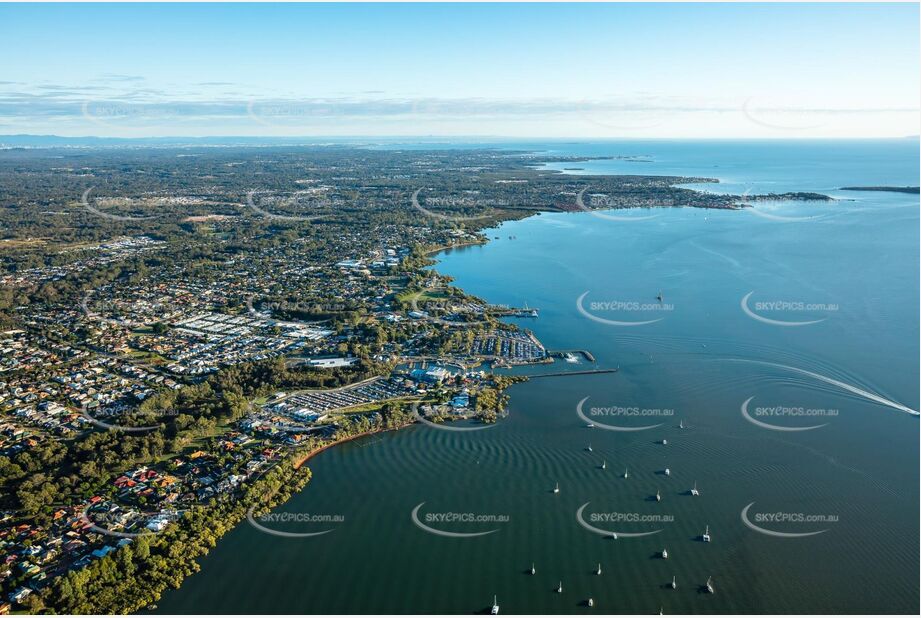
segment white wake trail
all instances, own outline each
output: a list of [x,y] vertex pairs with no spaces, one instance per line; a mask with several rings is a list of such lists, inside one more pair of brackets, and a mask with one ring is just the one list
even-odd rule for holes
[[764,361],[741,359],[725,359],[734,362],[744,362],[771,366],[784,369],[808,376],[818,380],[838,387],[844,390],[885,406],[919,417],[919,412],[900,403],[888,399],[880,395],[823,375],[808,370],[786,365]]

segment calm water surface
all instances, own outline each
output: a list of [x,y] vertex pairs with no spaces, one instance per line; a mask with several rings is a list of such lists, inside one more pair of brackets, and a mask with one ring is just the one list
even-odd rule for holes
[[[901,410],[919,407],[919,207],[917,195],[839,191],[841,185],[918,184],[918,142],[905,140],[884,142],[666,142],[545,144],[553,154],[644,155],[652,162],[606,161],[551,166],[584,168],[576,173],[631,173],[715,176],[725,182],[714,189],[736,192],[822,191],[844,199],[832,204],[764,204],[755,213],[682,209],[618,212],[628,220],[611,220],[588,213],[539,215],[491,231],[492,243],[443,254],[437,270],[456,277],[459,286],[492,302],[540,307],[540,319],[521,321],[551,349],[590,349],[600,368],[620,368],[615,374],[537,379],[511,388],[510,418],[487,430],[462,433],[417,426],[333,448],[312,460],[313,481],[276,513],[341,515],[343,522],[274,524],[287,531],[333,531],[321,536],[297,539],[270,536],[244,524],[228,534],[202,563],[202,571],[162,598],[159,611],[173,613],[473,613],[487,610],[496,594],[504,613],[734,613],[919,613],[918,418]],[[472,538],[450,538],[423,532],[410,515],[422,502],[418,517],[426,524],[448,532],[495,532]],[[613,539],[584,529],[575,516],[584,504],[583,521],[604,530],[655,535]],[[821,534],[792,538],[762,534],[744,525],[740,514],[750,503],[749,521],[772,532]],[[492,521],[439,522],[425,515],[466,512]],[[823,425],[807,431],[774,431],[745,420],[742,405],[753,419],[788,428]],[[612,431],[603,426],[637,427],[655,424],[654,430]],[[553,370],[579,370],[590,365],[559,362]],[[712,575],[717,594],[708,595],[700,588]],[[596,426],[590,429],[577,413],[578,403]],[[713,542],[700,542],[707,525]],[[688,495],[695,481],[701,496]],[[823,515],[825,521],[794,521]]]

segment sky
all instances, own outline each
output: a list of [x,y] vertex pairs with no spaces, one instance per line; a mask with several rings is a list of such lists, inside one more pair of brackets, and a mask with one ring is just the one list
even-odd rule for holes
[[437,136],[695,138],[898,137],[920,133],[919,4],[516,4],[0,4],[0,134],[129,137],[168,136]]

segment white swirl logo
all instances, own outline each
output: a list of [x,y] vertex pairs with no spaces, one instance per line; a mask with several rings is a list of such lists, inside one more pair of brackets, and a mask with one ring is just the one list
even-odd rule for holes
[[[754,395],[743,402],[741,406],[741,414],[747,421],[759,427],[775,431],[790,432],[796,432],[812,430],[826,426],[827,423],[817,425],[797,427],[773,425],[773,424],[758,420],[752,416],[749,410],[749,405],[754,398]],[[777,408],[772,408],[769,410],[774,410]]]
[[584,202],[584,194],[588,188],[583,188],[577,193],[575,201],[577,208],[595,217],[611,221],[628,222],[635,222],[649,220],[658,217],[658,214],[643,216],[621,216],[604,213],[597,209],[586,206]]
[[414,191],[411,196],[411,204],[415,209],[429,217],[443,221],[454,222],[465,222],[482,220],[490,218],[493,215],[483,215],[469,216],[451,215],[434,212],[422,206],[419,201],[419,195],[422,190],[420,187]]
[[[290,222],[307,222],[319,219],[328,216],[323,214],[310,216],[298,215],[281,215],[270,212],[256,205],[253,198],[255,191],[249,191],[246,196],[247,204],[251,210],[268,219]],[[289,205],[295,202],[297,198],[293,197],[283,201],[283,205]]]
[[[118,326],[129,329],[133,327],[131,323],[125,319],[104,317],[90,308],[90,302],[96,293],[96,290],[89,290],[84,296],[80,305],[82,311],[88,320],[106,324],[113,326]],[[115,308],[114,303],[111,308]]]
[[[134,426],[124,425],[105,422],[90,414],[88,404],[81,405],[81,417],[91,424],[99,428],[109,431],[119,431],[129,433],[141,433],[159,429],[161,425]],[[135,414],[140,414],[140,411],[134,411]],[[164,413],[159,416],[165,416]]]
[[162,513],[144,515],[146,517],[152,517],[151,523],[157,523],[160,517],[159,524],[152,529],[148,526],[148,530],[141,532],[125,532],[100,526],[98,522],[90,517],[90,508],[88,505],[80,514],[80,518],[85,525],[91,530],[96,533],[123,539],[136,539],[140,537],[146,537],[153,536],[163,530],[171,518],[165,518]]
[[117,215],[105,212],[100,210],[89,202],[89,196],[95,187],[90,187],[84,191],[81,198],[81,202],[85,210],[96,216],[110,220],[123,222],[148,220],[154,217],[149,216],[139,216]]
[[[639,414],[642,410],[638,408],[597,408],[598,414],[593,414],[592,418],[588,417],[582,408],[589,397],[585,397],[576,405],[576,412],[580,419],[589,424],[591,424],[595,427],[611,431],[624,432],[634,432],[647,430],[660,427],[665,423],[660,423],[652,425],[638,426],[623,426],[603,423],[599,421],[597,417],[602,415],[633,416],[652,416],[655,414]],[[658,413],[671,412],[670,410],[657,410]],[[637,414],[631,414],[632,410],[637,410]],[[593,407],[592,412],[597,411]],[[626,412],[620,413],[621,409]]]
[[663,114],[669,110],[661,108],[649,112],[652,102],[646,98],[636,101],[625,100],[583,99],[577,104],[576,108],[580,116],[588,122],[600,127],[617,131],[628,132],[646,131],[657,127],[663,124]]
[[765,128],[785,132],[813,130],[824,126],[824,123],[814,124],[789,124],[763,119],[763,115],[786,116],[809,113],[801,110],[759,108],[751,104],[756,97],[747,97],[743,103],[741,109],[742,113],[748,121]]
[[[752,530],[761,534],[777,538],[804,538],[818,535],[828,531],[827,529],[808,532],[782,532],[766,528],[759,526],[752,522],[749,513],[750,509],[756,502],[752,502],[742,509],[740,516],[743,524]],[[760,522],[796,523],[812,521],[836,521],[836,517],[832,516],[809,516],[798,513],[772,513],[770,514],[758,514],[754,517]]]
[[591,502],[586,502],[576,512],[576,522],[585,529],[593,533],[601,535],[605,537],[618,539],[623,538],[637,538],[649,536],[657,534],[663,530],[661,528],[656,530],[644,532],[627,532],[612,530],[608,530],[596,527],[584,520],[584,512]]
[[[837,310],[837,305],[821,304],[809,304],[802,302],[778,301],[756,303],[756,308],[763,310],[785,311],[789,312],[798,311],[832,311]],[[766,324],[785,327],[794,327],[805,326],[820,323],[828,319],[824,317],[816,320],[794,321],[773,319],[757,314],[749,305],[750,298],[755,292],[751,291],[741,299],[740,304],[742,310],[745,314],[753,319]]]
[[[258,522],[254,516],[255,504],[248,509],[246,516],[248,523],[257,530],[270,535],[285,538],[308,538],[322,536],[334,531],[335,528],[314,532],[296,532],[277,530],[265,526]],[[282,517],[271,517],[270,514],[262,518],[271,520],[278,519],[290,519],[296,521],[307,521],[312,522],[317,521],[324,522],[329,521],[342,522],[342,516],[330,516]]]
[[746,205],[750,207],[743,209],[760,218],[777,222],[798,222],[815,221],[826,218],[826,215],[816,215],[796,217],[784,215],[777,215],[758,208],[751,204],[747,204],[747,198],[751,197],[752,189],[745,190],[740,197],[739,204],[744,207]]
[[[426,320],[449,327],[467,327],[477,325],[487,324],[488,320],[483,319],[470,321],[450,320],[431,315],[427,309],[421,308],[418,304],[418,299],[419,295],[413,295],[410,300],[411,310],[421,315],[425,315]],[[484,308],[483,312],[486,316],[486,309]]]
[[[671,310],[674,306],[662,304],[643,304],[635,302],[615,301],[597,301],[590,304],[593,309],[598,310],[637,311]],[[576,299],[576,307],[579,313],[585,317],[596,322],[610,326],[625,327],[632,327],[652,324],[662,320],[665,318],[659,318],[651,320],[635,321],[625,321],[602,318],[591,313],[584,307],[583,302],[590,292],[586,291]]]
[[[446,523],[450,522],[473,523],[493,522],[508,523],[509,517],[500,515],[479,515],[472,513],[429,513],[424,516],[425,520],[433,523],[440,522]],[[498,532],[499,528],[478,532],[454,532],[442,530],[428,525],[420,519],[419,512],[425,501],[415,507],[411,513],[411,520],[414,525],[427,533],[448,538],[472,538],[485,536]]]
[[456,426],[446,423],[439,423],[426,419],[419,411],[419,402],[414,402],[411,407],[412,413],[415,419],[426,425],[443,431],[468,432],[478,431],[492,428],[498,425],[496,423],[491,423],[474,426]]

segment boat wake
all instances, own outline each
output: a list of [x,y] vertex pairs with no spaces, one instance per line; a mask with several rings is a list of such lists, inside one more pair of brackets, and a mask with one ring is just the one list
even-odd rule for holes
[[878,394],[815,372],[787,365],[765,361],[752,360],[746,359],[723,359],[730,362],[738,362],[756,364],[784,369],[798,374],[807,376],[836,387],[865,399],[909,414],[915,416],[921,416],[918,411],[899,403],[886,398]]

